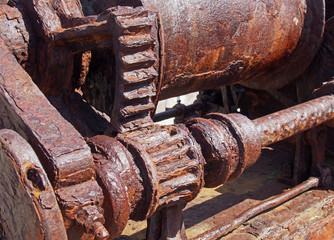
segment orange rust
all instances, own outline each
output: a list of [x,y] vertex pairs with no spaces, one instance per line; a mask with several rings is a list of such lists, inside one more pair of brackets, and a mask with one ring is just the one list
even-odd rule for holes
[[[243,81],[246,85],[256,88],[270,88],[282,86],[302,73],[310,63],[320,45],[324,26],[323,1],[319,0],[310,2],[281,0],[273,2],[234,0],[213,1],[195,0],[190,4],[172,1],[148,0],[143,0],[143,5],[148,9],[160,12],[164,27],[166,50],[166,67],[162,86],[161,99],[179,95],[198,90],[208,89]],[[308,52],[308,56],[304,56],[304,51]]]

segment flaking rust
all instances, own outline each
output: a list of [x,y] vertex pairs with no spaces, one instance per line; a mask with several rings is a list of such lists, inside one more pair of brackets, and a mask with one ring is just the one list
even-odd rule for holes
[[[286,192],[268,199],[242,213],[227,225],[218,226],[194,239],[215,239],[231,231],[249,219],[294,197],[313,187],[329,185],[332,180],[330,171],[324,164],[328,126],[333,125],[334,109],[333,82],[328,80],[334,75],[333,62],[331,4],[323,0],[289,0],[267,1],[245,0],[182,1],[140,0],[117,1],[59,0],[0,1],[0,169],[0,237],[11,239],[114,239],[121,235],[129,220],[148,220],[147,239],[187,239],[183,217],[183,208],[198,195],[203,187],[215,187],[237,178],[260,158],[262,148],[298,134],[296,142],[296,158],[292,180],[297,186]],[[158,100],[192,92],[218,88],[238,83],[250,88],[264,90],[287,105],[298,102],[295,106],[252,120],[239,113],[225,114],[207,109],[208,114],[190,119],[183,124],[157,125],[153,120],[185,112],[203,110],[207,104],[202,102],[175,111],[171,110],[153,118]],[[329,237],[332,233],[326,226],[333,224],[333,216],[329,214],[302,234],[315,240],[318,236]],[[306,140],[311,144],[311,164],[301,161]],[[279,91],[288,85],[296,97],[293,101]],[[227,91],[225,87],[223,99],[227,100]]]

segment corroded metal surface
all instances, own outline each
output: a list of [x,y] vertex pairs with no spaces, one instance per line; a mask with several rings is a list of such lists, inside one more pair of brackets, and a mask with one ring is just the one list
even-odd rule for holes
[[334,204],[333,191],[311,190],[303,194],[272,210],[255,217],[251,219],[228,235],[225,236],[220,240],[253,239],[251,240],[264,239],[272,240],[281,239],[301,239],[324,240],[329,240],[333,239],[333,221],[334,217],[333,210]]
[[139,170],[135,164],[132,156],[122,144],[115,139],[104,135],[100,135],[89,139],[88,143],[92,150],[95,162],[95,166],[100,184],[104,189],[106,195],[104,204],[106,223],[107,228],[111,234],[111,238],[118,236],[124,229],[131,214],[135,216],[135,212],[138,211],[137,206],[141,200],[143,191],[142,180]]
[[250,166],[257,161],[260,155],[261,151],[260,139],[257,132],[256,127],[249,119],[239,114],[235,114],[225,115],[216,113],[207,115],[206,118],[196,118],[187,122],[188,126],[195,138],[201,146],[204,157],[206,161],[205,170],[205,185],[208,187],[215,187],[239,176],[247,166]]
[[[172,235],[178,231],[178,227],[183,225],[182,214],[183,202],[191,201],[199,192],[203,184],[203,161],[199,147],[186,128],[182,125],[164,127],[153,125],[142,129],[118,135],[118,140],[105,136],[96,136],[87,141],[92,149],[99,181],[103,188],[106,196],[105,201],[105,215],[107,227],[112,237],[117,237],[123,230],[129,218],[137,220],[143,220],[148,218],[152,228],[147,234],[148,239],[153,239],[156,234],[163,236]],[[155,231],[156,227],[160,229],[160,223],[164,226],[160,231]],[[178,224],[174,223],[178,218]]]
[[44,170],[35,153],[29,144],[18,134],[12,130],[2,129],[0,132],[0,167],[1,171],[0,176],[0,221],[2,224],[4,235],[5,239],[27,239],[31,240],[40,239],[44,239],[48,240],[55,239],[67,239],[66,231],[63,222],[63,218],[52,187]]
[[114,51],[116,59],[116,89],[120,90],[115,92],[115,100],[113,110],[112,121],[116,129],[121,132],[127,131],[152,124],[150,113],[155,107],[154,98],[156,95],[156,86],[158,81],[159,69],[159,60],[155,53],[155,40],[151,31],[152,25],[156,23],[150,19],[156,19],[155,13],[146,10],[140,7],[136,8],[122,7],[113,12],[114,18],[113,31],[116,36],[114,38]]
[[145,219],[149,217],[159,208],[174,204],[181,201],[187,202],[195,198],[202,187],[204,183],[203,178],[203,167],[204,161],[199,146],[184,125],[164,126],[153,125],[151,126],[127,133],[118,135],[118,139],[125,145],[133,156],[136,163],[142,173],[143,179],[144,193],[143,198],[145,201],[138,212],[137,219]]
[[[206,1],[202,0],[190,1],[178,1],[142,0],[143,4],[146,8],[160,13],[164,30],[164,38],[166,49],[166,63],[161,95],[162,99],[204,89],[208,89],[241,81],[257,88],[278,88],[302,74],[310,63],[321,43],[324,25],[324,0],[310,1],[306,0],[300,1],[281,0],[277,1],[266,1],[238,0]],[[305,56],[304,51],[309,52]]]
[[5,42],[10,51],[14,54],[18,62],[23,66],[25,66],[25,64],[28,59],[28,47],[29,41],[31,41],[29,32],[27,30],[26,24],[20,11],[16,8],[11,7],[6,4],[0,3],[0,30],[1,28],[0,36]]
[[[101,1],[100,6],[106,7],[93,15],[85,16],[80,1],[23,0],[0,2],[0,26],[9,26],[0,36],[0,128],[13,128],[29,142],[42,162],[55,191],[50,185],[48,194],[56,207],[55,193],[62,213],[61,217],[58,208],[54,212],[60,225],[60,239],[105,239],[117,237],[123,230],[129,218],[137,220],[149,219],[148,239],[186,239],[182,214],[183,205],[196,197],[206,181],[207,186],[213,187],[240,176],[244,170],[258,160],[262,147],[334,119],[334,97],[326,96],[252,121],[239,114],[224,115],[216,113],[189,121],[187,125],[158,126],[152,123],[151,114],[154,110],[160,90],[162,98],[239,82],[252,88],[269,89],[282,87],[303,73],[314,57],[321,43],[324,29],[324,0],[281,0],[275,1],[233,0],[209,1],[199,0],[185,1],[159,0],[123,1],[120,6],[119,1]],[[108,49],[110,68],[106,85],[113,96],[102,104],[109,112],[114,129],[106,132],[111,134],[118,132],[118,137],[96,136],[88,140],[89,148],[77,128],[87,136],[94,136],[94,132],[88,129],[84,120],[72,119],[69,113],[85,101],[79,97],[74,105],[70,103],[74,94],[82,94],[81,88],[84,84],[96,49]],[[320,174],[322,184],[329,181],[330,173],[322,167],[325,142],[322,129],[318,128],[309,133],[313,146],[319,140],[323,144],[313,148],[313,159],[312,174]],[[261,204],[232,221],[229,227],[237,225],[251,216],[286,199],[317,182],[311,180],[300,187]],[[42,227],[31,226],[35,230],[33,238],[39,239],[48,234],[52,237],[54,229],[43,217],[48,218],[49,211],[36,206],[37,211],[41,211]],[[35,168],[27,170],[27,177],[40,192],[37,197],[33,190],[30,200],[44,196],[43,173]],[[322,63],[332,53],[331,49],[325,51],[326,46],[331,46],[331,21],[329,20],[324,42],[315,63]],[[227,227],[221,227],[208,234],[208,238],[218,236]],[[63,116],[50,104],[45,95],[62,111]],[[327,77],[331,72],[326,65],[322,70]],[[83,110],[78,110],[79,117],[87,118]],[[0,230],[8,228],[1,220]],[[301,89],[299,80],[296,88]],[[30,66],[24,70],[25,63]]]
[[257,128],[258,132],[261,136],[261,140],[262,146],[267,146],[273,143],[280,141],[303,131],[309,129],[334,118],[334,96],[324,96],[296,106],[262,117],[254,120],[253,121]]
[[56,194],[58,199],[59,204],[64,214],[64,219],[65,225],[69,239],[89,239],[104,240],[109,238],[109,233],[103,225],[105,221],[103,213],[104,211],[102,207],[104,200],[104,196],[101,188],[94,179],[90,181],[86,181],[82,183],[66,187],[56,190]]
[[81,136],[72,125],[67,122],[50,103],[28,75],[17,62],[15,58],[4,45],[3,41],[0,40],[0,54],[2,62],[0,66],[0,112],[1,116],[0,123],[1,128],[8,128],[13,129],[28,140],[36,152],[50,177],[52,177],[51,181],[56,186],[62,186],[80,182],[91,179],[94,175],[93,162],[91,156],[90,150]]
[[185,205],[184,202],[180,204],[172,205],[173,206],[166,207],[156,212],[153,216],[148,219],[148,224],[146,236],[146,240],[165,239],[179,239],[186,240],[188,239],[185,232],[185,226],[183,220],[183,216],[182,211]]
[[[0,46],[2,61],[0,68],[0,111],[1,117],[0,124],[1,128],[9,128],[15,130],[25,138],[31,144],[42,163],[54,188],[58,190],[57,194],[59,199],[65,199],[59,204],[63,207],[65,203],[71,201],[66,199],[64,188],[70,185],[72,190],[72,204],[76,201],[76,197],[80,198],[81,190],[81,186],[89,182],[95,186],[94,190],[96,194],[101,190],[94,180],[95,176],[94,165],[89,147],[74,127],[65,120],[49,102],[18,63],[12,54],[8,50],[1,40]],[[64,211],[64,217],[66,221],[78,220],[79,215],[73,217],[71,211],[68,212]],[[76,211],[83,211],[87,201],[76,203]],[[96,212],[103,211],[101,205],[97,205]],[[84,230],[91,232],[91,227],[85,227]],[[103,194],[101,198],[96,201],[103,202]],[[90,214],[89,218],[94,217],[94,214]],[[87,200],[90,203],[95,201]],[[97,220],[88,225],[94,224]],[[95,234],[100,234],[98,230]]]

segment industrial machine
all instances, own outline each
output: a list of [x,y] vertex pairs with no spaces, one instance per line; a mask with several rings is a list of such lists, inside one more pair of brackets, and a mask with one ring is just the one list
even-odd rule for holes
[[[292,182],[297,186],[249,210],[228,225],[220,226],[200,235],[195,239],[216,239],[226,234],[253,216],[280,204],[312,187],[329,185],[332,181],[330,170],[323,164],[327,138],[327,129],[334,117],[333,83],[331,79],[334,74],[334,26],[332,1],[316,0],[181,0],[1,0],[0,5],[0,238],[5,239],[114,239],[122,233],[129,219],[148,221],[147,239],[187,239],[182,216],[183,207],[197,196],[203,187],[215,187],[237,178],[260,158],[262,148],[292,136],[296,135],[296,158]],[[163,126],[153,122],[157,101],[189,93],[230,86],[238,83],[246,89],[264,90],[289,108],[253,119],[239,113],[224,114],[207,110],[205,115],[190,119],[183,123]],[[301,157],[306,138],[312,150],[312,162],[304,163]],[[332,228],[322,228],[329,237],[334,235]],[[184,107],[183,111],[194,111],[195,106]],[[206,105],[203,100],[196,107]]]

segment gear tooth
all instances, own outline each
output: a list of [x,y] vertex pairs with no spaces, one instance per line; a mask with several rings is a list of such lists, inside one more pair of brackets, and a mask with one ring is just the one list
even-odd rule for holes
[[158,74],[154,67],[149,67],[151,68],[137,70],[129,71],[123,73],[124,86],[125,85],[129,85],[141,83],[150,82],[150,83],[154,81],[158,76]]
[[118,130],[122,132],[136,129],[145,125],[153,124],[149,114],[155,107],[153,99],[156,95],[156,89],[155,85],[159,75],[155,68],[159,63],[154,51],[155,43],[154,39],[152,39],[150,31],[152,26],[150,21],[148,12],[142,8],[134,8],[124,7],[115,12],[116,26],[120,35],[114,39],[116,62],[116,68],[120,69],[116,77],[116,94],[112,119],[115,126]]
[[146,11],[143,11],[139,12],[135,12],[131,14],[127,14],[118,16],[116,16],[118,26],[121,31],[122,35],[130,35],[141,32],[141,31],[145,30],[149,32],[152,26],[148,18],[148,12]]
[[120,37],[120,41],[122,49],[122,51],[134,51],[138,49],[142,49],[147,50],[154,46],[154,39],[148,34],[143,34],[145,35],[133,36],[129,35]]
[[151,118],[147,113],[143,113],[141,114],[126,118],[127,119],[120,120],[120,127],[119,127],[121,132],[126,132],[130,129],[137,129],[141,127],[146,127],[152,124],[153,123]]
[[130,104],[126,106],[120,108],[120,116],[124,118],[125,118],[139,114],[139,113],[148,112],[154,109],[155,106],[154,103],[150,102],[143,104],[134,104],[132,105]]
[[142,98],[151,97],[156,95],[156,89],[154,84],[150,83],[140,87],[141,88],[131,88],[125,89],[124,93],[123,91],[123,96],[126,101],[130,101],[135,99]]
[[151,67],[156,62],[156,58],[154,55],[153,51],[149,51],[138,52],[133,54],[129,54],[122,57],[123,67],[123,69],[129,70],[127,69],[134,70],[139,68],[137,67],[145,67],[143,68]]

